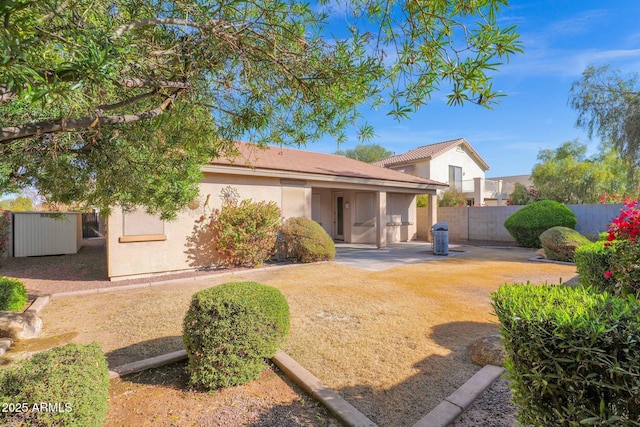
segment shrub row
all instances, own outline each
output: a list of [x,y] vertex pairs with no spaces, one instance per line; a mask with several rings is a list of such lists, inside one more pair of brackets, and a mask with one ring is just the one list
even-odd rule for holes
[[200,291],[194,294],[183,324],[183,340],[188,357],[191,384],[196,387],[210,390],[245,383],[256,379],[265,366],[264,359],[273,357],[289,330],[289,308],[286,300],[280,291],[274,288],[253,282],[232,282]]
[[0,311],[12,311],[17,312],[24,308],[27,302],[27,293],[23,282],[18,280],[0,276]]
[[501,324],[507,358],[505,365],[509,373],[514,402],[519,409],[518,421],[524,425],[547,426],[614,425],[639,426],[640,420],[640,306],[634,297],[624,298],[611,297],[608,293],[599,293],[590,288],[554,286],[533,286],[528,285],[505,285],[492,295],[494,308]]
[[0,370],[0,407],[5,408],[0,414],[0,420],[4,425],[73,426],[85,427],[94,426],[102,426],[108,407],[109,374],[106,359],[99,345],[95,343],[88,345],[70,344],[35,354],[32,358],[17,362]]

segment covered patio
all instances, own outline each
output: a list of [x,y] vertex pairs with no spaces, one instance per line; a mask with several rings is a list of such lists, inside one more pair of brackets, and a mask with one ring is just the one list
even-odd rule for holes
[[449,245],[449,254],[446,256],[436,255],[433,253],[432,244],[424,241],[411,241],[389,244],[383,248],[378,248],[374,245],[368,244],[336,243],[336,256],[334,262],[344,265],[370,271],[382,271],[391,268],[407,265],[439,260],[459,255],[465,252],[459,249],[460,245]]

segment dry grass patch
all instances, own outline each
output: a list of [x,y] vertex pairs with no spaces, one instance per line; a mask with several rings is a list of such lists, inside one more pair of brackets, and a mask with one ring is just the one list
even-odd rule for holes
[[291,331],[283,350],[380,425],[412,425],[464,382],[479,369],[467,357],[466,346],[478,338],[498,330],[497,320],[491,313],[489,294],[505,282],[530,280],[534,282],[569,280],[576,275],[574,266],[527,262],[533,251],[516,249],[504,250],[471,248],[469,253],[436,261],[400,267],[380,272],[370,272],[333,263],[316,264],[241,274],[209,280],[52,301],[43,314],[46,337],[61,336],[74,332],[76,342],[101,342],[112,366],[181,348],[181,324],[192,294],[200,289],[227,281],[252,280],[277,287],[287,298],[291,311]]

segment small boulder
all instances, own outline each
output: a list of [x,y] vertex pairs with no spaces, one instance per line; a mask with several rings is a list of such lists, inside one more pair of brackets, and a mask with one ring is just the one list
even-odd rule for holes
[[28,311],[20,313],[4,311],[0,311],[0,336],[4,337],[8,337],[15,340],[22,340],[34,338],[40,335],[43,323],[41,318],[37,316],[34,312]]
[[591,241],[576,231],[570,228],[557,226],[559,227],[553,227],[547,230],[540,235],[540,240],[547,258],[552,260],[568,262],[575,262],[575,250],[582,245],[591,243]]
[[535,252],[534,256],[538,258],[545,259],[548,257],[546,255],[544,249],[539,249]]
[[507,356],[501,339],[501,335],[497,335],[490,335],[479,339],[469,345],[468,352],[473,362],[481,366],[489,365],[500,366],[504,366],[504,358]]

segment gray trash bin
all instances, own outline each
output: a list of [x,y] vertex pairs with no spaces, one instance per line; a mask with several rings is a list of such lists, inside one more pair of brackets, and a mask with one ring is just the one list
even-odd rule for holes
[[448,232],[448,222],[438,222],[431,227],[432,243],[433,253],[436,255],[448,255],[449,251]]

